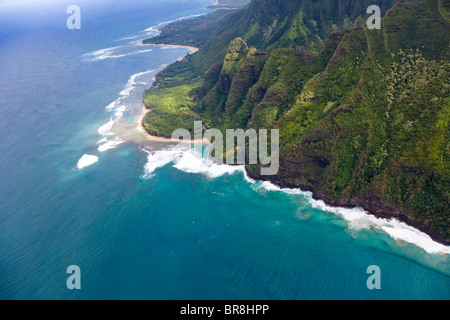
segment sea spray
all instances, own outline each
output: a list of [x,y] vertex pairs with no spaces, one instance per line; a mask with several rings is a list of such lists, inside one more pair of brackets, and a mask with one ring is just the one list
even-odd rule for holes
[[359,207],[349,208],[335,207],[327,205],[323,200],[315,200],[312,193],[303,191],[297,188],[281,188],[270,182],[266,181],[256,181],[248,177],[246,172],[244,166],[234,166],[214,163],[211,159],[203,157],[194,149],[186,148],[183,150],[177,150],[169,149],[150,152],[144,149],[143,150],[148,153],[148,161],[144,169],[144,178],[150,178],[154,176],[156,169],[171,164],[175,168],[186,173],[201,174],[210,178],[216,178],[228,174],[241,173],[246,181],[250,184],[253,190],[257,191],[263,189],[269,192],[281,192],[293,196],[301,196],[307,199],[311,208],[317,209],[321,211],[331,213],[347,222],[348,228],[357,231],[364,230],[369,231],[373,229],[378,232],[383,232],[396,241],[403,241],[414,245],[425,250],[428,254],[446,255],[450,255],[450,247],[441,244],[434,241],[426,234],[417,229],[395,219],[389,219],[377,218]]
[[99,160],[99,157],[92,155],[84,154],[79,160],[77,164],[77,169],[80,170],[89,166],[95,163]]

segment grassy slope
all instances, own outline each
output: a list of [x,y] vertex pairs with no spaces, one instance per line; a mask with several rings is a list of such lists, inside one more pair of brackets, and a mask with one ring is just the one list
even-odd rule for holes
[[190,130],[193,134],[193,124],[194,120],[197,115],[193,110],[195,103],[192,98],[191,91],[195,88],[201,86],[201,81],[194,81],[188,84],[165,89],[157,88],[147,92],[145,96],[144,103],[149,112],[145,116],[143,121],[144,127],[148,133],[156,136],[160,136],[170,138],[173,131],[180,128]]

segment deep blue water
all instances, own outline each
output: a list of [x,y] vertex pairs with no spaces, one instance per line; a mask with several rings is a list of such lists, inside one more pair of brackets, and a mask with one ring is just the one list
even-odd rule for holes
[[[136,140],[132,124],[140,108],[142,91],[150,86],[151,79],[163,64],[168,64],[188,53],[188,49],[134,46],[129,42],[145,38],[145,29],[163,22],[205,12],[211,1],[104,1],[94,5],[81,2],[82,30],[66,29],[66,2],[33,8],[28,5],[0,6],[0,219],[0,299],[349,299],[450,299],[449,254],[429,253],[430,243],[422,247],[396,240],[376,226],[362,229],[311,201],[306,193],[277,191],[258,182],[250,183],[240,170],[218,175],[218,169],[161,150],[169,146]],[[105,137],[112,142],[115,136],[100,135],[97,129],[116,117],[123,126],[114,132],[122,143],[101,153],[97,142]],[[382,290],[368,291],[366,270],[371,264],[381,267]],[[68,290],[66,268],[77,264],[81,269],[82,290]],[[98,163],[77,170],[77,162],[85,154],[98,156]],[[126,108],[123,116],[104,108],[115,101]],[[131,77],[143,72],[131,86],[127,86]],[[130,95],[119,93],[132,88]],[[114,48],[102,53],[97,52],[106,48]]]

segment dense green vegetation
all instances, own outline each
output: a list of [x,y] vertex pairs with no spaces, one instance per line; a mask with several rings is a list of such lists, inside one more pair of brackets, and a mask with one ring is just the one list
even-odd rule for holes
[[[152,92],[167,94],[181,86],[190,86],[182,94],[191,101],[190,112],[209,127],[221,128],[279,128],[281,135],[280,172],[275,176],[260,176],[258,166],[248,166],[248,173],[255,178],[268,179],[283,186],[300,187],[335,205],[359,205],[380,216],[397,217],[418,227],[442,242],[450,242],[450,135],[448,124],[450,113],[450,9],[447,0],[434,0],[383,2],[384,17],[381,30],[369,30],[361,16],[373,1],[329,0],[312,1],[254,0],[248,8],[227,16],[211,38],[199,52],[169,67],[157,76],[156,88],[149,91],[146,100],[150,104]],[[179,123],[170,119],[165,125],[167,133]],[[154,100],[154,110],[165,109]]]
[[178,86],[165,89],[158,88],[148,91],[145,96],[144,103],[149,112],[145,116],[143,121],[145,130],[153,135],[158,136],[171,137],[173,131],[180,128],[190,130],[193,134],[193,124],[194,120],[197,115],[192,108],[195,104],[190,96],[190,92],[201,85],[201,81],[193,81],[188,84]]
[[[369,5],[376,4],[380,6],[383,14],[396,0],[338,0],[304,0],[300,1],[278,0],[253,0],[247,8],[228,15],[224,19],[213,35],[209,39],[199,52],[188,59],[170,66],[158,75],[156,85],[174,85],[165,83],[165,79],[172,78],[176,74],[178,78],[182,78],[186,81],[199,77],[203,78],[206,72],[215,64],[222,63],[225,58],[228,46],[234,39],[241,37],[249,47],[254,47],[269,53],[278,48],[295,48],[302,45],[309,53],[319,53],[324,46],[330,33],[351,28],[356,18],[362,15],[366,15],[366,10]],[[307,36],[295,37],[297,33],[301,35],[306,32]],[[303,31],[296,31],[300,25]]]
[[143,44],[168,44],[189,46],[196,47],[202,47],[215,32],[219,28],[220,24],[225,17],[226,16],[233,13],[238,9],[250,3],[250,0],[218,0],[216,4],[210,8],[218,8],[214,12],[190,19],[185,19],[171,23],[163,27],[159,35],[148,39],[143,40]]
[[190,19],[186,19],[171,23],[163,27],[160,34],[155,37],[143,40],[143,44],[168,44],[189,46],[198,47],[202,47],[218,28],[223,18],[228,14],[235,12],[232,10],[217,10],[212,13]]

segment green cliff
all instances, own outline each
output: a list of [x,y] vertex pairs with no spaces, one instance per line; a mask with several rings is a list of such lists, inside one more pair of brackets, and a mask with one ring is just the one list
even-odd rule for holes
[[[280,130],[280,172],[275,176],[260,176],[258,166],[247,166],[248,175],[260,179],[268,179],[282,186],[302,188],[331,204],[345,206],[362,206],[377,216],[398,218],[427,232],[435,239],[445,243],[450,241],[450,136],[448,126],[450,115],[450,5],[448,1],[438,0],[383,2],[382,30],[369,30],[361,17],[367,17],[366,10],[374,1],[313,1],[253,0],[249,7],[226,17],[215,33],[199,52],[169,67],[157,76],[155,87],[147,92],[146,105],[150,104],[154,95],[189,86],[190,90],[184,90],[182,99],[189,102],[189,118],[184,116],[185,122],[192,123],[194,119],[200,119],[210,128],[276,128]],[[169,122],[165,124],[167,134],[176,127]],[[158,111],[161,107],[157,104],[151,107]],[[156,127],[148,125],[149,132]]]

